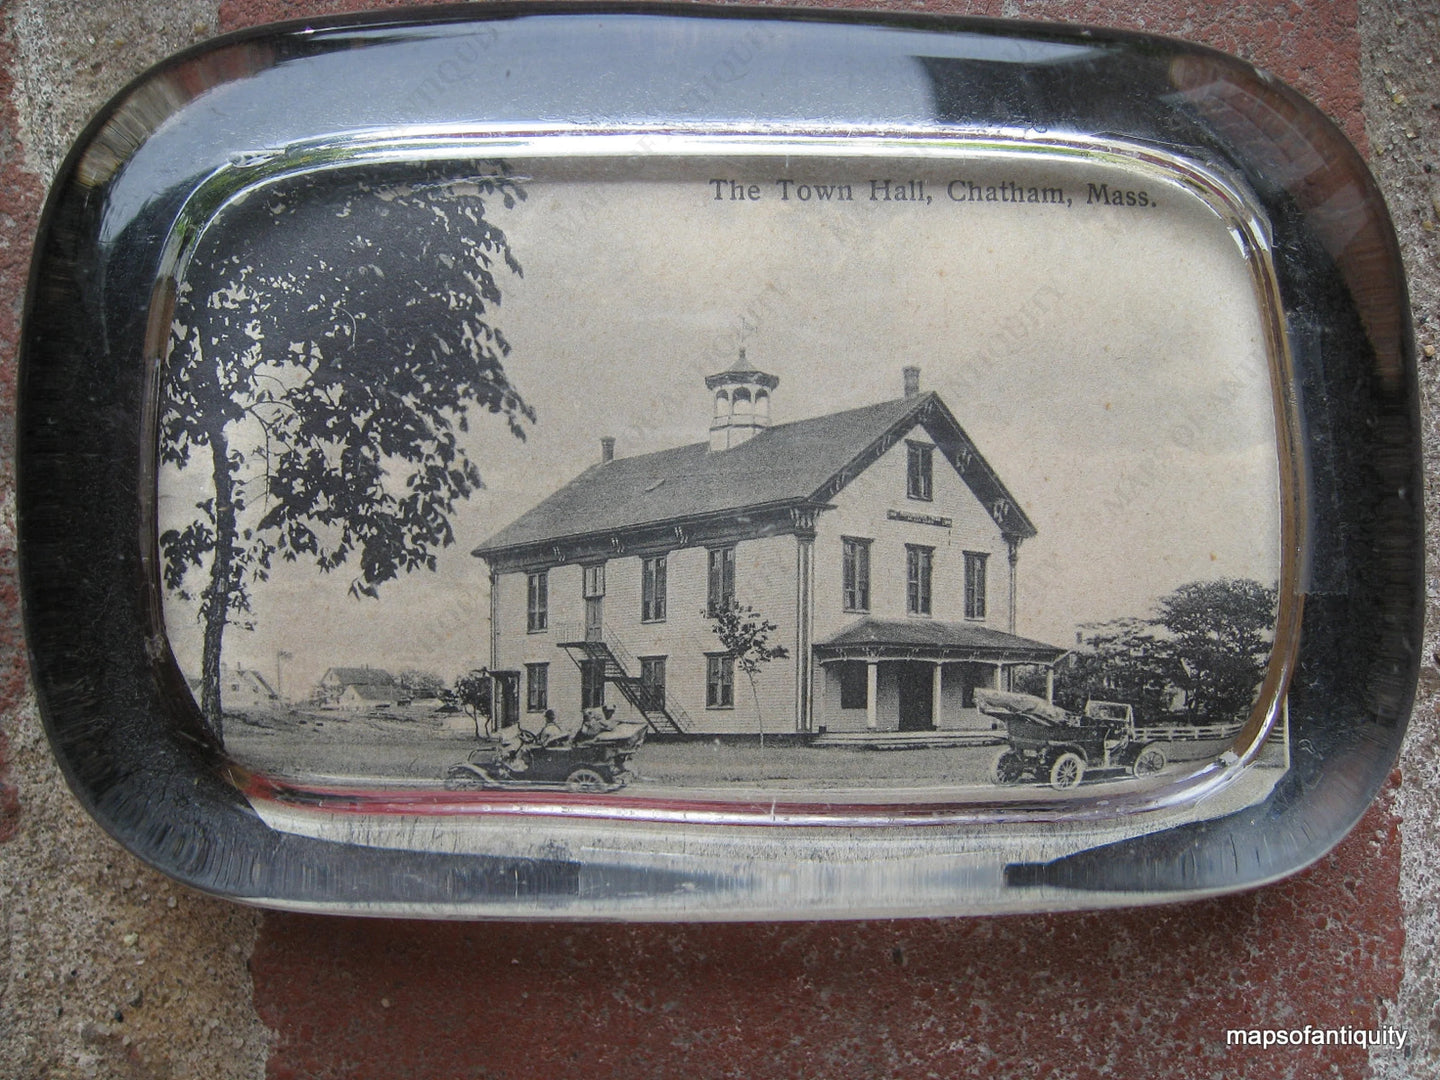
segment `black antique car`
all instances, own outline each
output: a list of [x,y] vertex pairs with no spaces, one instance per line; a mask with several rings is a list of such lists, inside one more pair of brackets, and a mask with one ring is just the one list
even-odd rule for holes
[[497,743],[471,751],[466,760],[448,768],[445,785],[448,790],[498,789],[507,790],[565,790],[582,793],[615,791],[626,784],[632,776],[628,761],[644,740],[646,726],[643,721],[614,721],[614,708],[586,710],[580,728],[573,733],[565,733],[548,713],[546,725],[537,733],[516,724],[503,730]]
[[1038,698],[1023,694],[983,689],[976,691],[976,703],[981,712],[1003,723],[1008,743],[992,762],[990,779],[997,784],[1010,785],[1028,778],[1061,790],[1073,787],[1084,779],[1097,780],[1154,775],[1165,767],[1167,760],[1162,744],[1142,740],[1136,732],[1132,707],[1128,704],[1098,701],[1088,702],[1082,715],[1072,714]]

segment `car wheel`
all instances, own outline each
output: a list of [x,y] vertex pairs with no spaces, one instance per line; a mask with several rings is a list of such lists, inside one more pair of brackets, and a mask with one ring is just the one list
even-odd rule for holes
[[1009,785],[1018,781],[1025,772],[1022,755],[1008,748],[999,752],[993,761],[989,773],[991,781],[998,785]]
[[472,770],[461,765],[457,765],[450,768],[445,779],[445,789],[449,791],[472,791],[484,789],[485,785],[481,777]]
[[1050,783],[1053,789],[1062,790],[1073,787],[1080,783],[1085,771],[1085,763],[1079,755],[1073,752],[1064,752],[1055,759],[1050,769]]
[[574,792],[584,793],[605,791],[611,786],[604,776],[596,769],[589,767],[578,767],[570,772],[566,781],[568,789]]
[[1167,761],[1163,748],[1156,744],[1149,744],[1141,749],[1135,759],[1132,770],[1135,777],[1143,777],[1155,775],[1165,768]]

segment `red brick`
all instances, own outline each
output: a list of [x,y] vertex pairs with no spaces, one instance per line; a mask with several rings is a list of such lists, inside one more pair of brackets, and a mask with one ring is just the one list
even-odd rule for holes
[[268,1072],[276,1080],[523,1078],[822,1077],[1033,1076],[1167,1078],[1365,1075],[1366,1052],[1356,1047],[1262,1049],[1225,1047],[1226,1027],[1378,1026],[1383,1020],[1380,1002],[1397,994],[1403,934],[1398,907],[1398,822],[1389,808],[1393,787],[1346,842],[1311,871],[1280,885],[1230,898],[1156,908],[1073,915],[823,924],[642,926],[385,922],[287,915],[268,915],[252,964],[257,1010],[278,1036]]

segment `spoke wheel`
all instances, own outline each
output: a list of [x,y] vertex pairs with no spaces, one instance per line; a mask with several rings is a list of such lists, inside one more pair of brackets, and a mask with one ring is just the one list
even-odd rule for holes
[[1150,744],[1141,749],[1135,760],[1133,767],[1133,774],[1137,777],[1145,777],[1155,775],[1165,768],[1167,759],[1163,749],[1158,744]]
[[610,785],[598,770],[588,767],[580,767],[575,769],[568,775],[566,783],[569,790],[580,793],[597,792],[602,792],[608,789]]
[[1065,752],[1058,756],[1053,763],[1050,772],[1050,781],[1052,788],[1059,790],[1069,789],[1079,784],[1085,772],[1084,760],[1075,752]]
[[1018,781],[1024,773],[1024,764],[1021,755],[1008,748],[999,752],[992,763],[990,771],[990,780],[997,785],[1010,785]]

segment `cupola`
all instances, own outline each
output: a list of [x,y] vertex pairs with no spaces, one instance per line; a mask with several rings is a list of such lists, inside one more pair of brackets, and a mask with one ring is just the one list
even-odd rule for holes
[[743,346],[737,360],[725,370],[707,377],[706,384],[712,395],[713,412],[710,430],[710,450],[719,451],[738,446],[769,426],[771,421],[771,395],[779,381],[778,377],[761,371],[748,362]]

